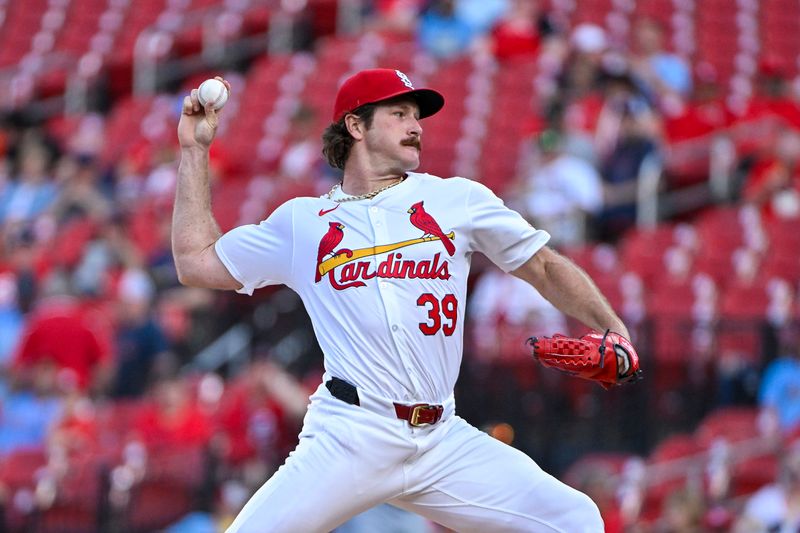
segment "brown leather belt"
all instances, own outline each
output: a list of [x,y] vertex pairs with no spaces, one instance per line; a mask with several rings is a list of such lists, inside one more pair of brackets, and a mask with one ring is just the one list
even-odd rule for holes
[[[443,405],[421,403],[410,405],[397,403],[393,403],[395,413],[398,419],[405,420],[413,427],[417,427],[429,425],[437,423],[442,417],[444,410]],[[325,383],[326,386],[333,396],[340,400],[352,405],[361,405],[356,387],[349,383],[339,378],[334,377]]]
[[394,403],[395,411],[397,418],[408,421],[410,425],[416,427],[433,424],[437,423],[441,418],[444,410],[442,405],[436,405],[420,403],[421,404],[407,405]]

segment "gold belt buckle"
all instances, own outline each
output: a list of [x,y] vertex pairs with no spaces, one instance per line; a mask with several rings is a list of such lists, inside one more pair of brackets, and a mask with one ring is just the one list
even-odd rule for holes
[[427,410],[435,410],[438,408],[432,405],[426,404],[419,404],[412,407],[411,416],[409,422],[412,426],[418,427],[428,425],[431,423],[427,422],[420,423],[419,420],[422,411]]

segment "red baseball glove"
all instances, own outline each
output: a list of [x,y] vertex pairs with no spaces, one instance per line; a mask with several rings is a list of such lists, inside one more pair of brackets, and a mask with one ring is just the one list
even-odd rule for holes
[[606,389],[639,379],[641,374],[638,355],[630,342],[619,334],[607,330],[603,335],[593,332],[576,339],[559,334],[550,337],[533,337],[527,340],[532,347],[532,354],[543,366],[557,369],[563,372],[596,382]]

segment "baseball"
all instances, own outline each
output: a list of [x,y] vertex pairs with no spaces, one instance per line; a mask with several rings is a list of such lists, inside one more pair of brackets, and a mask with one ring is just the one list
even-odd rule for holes
[[220,81],[216,79],[208,79],[201,83],[198,89],[198,97],[200,104],[204,107],[210,106],[217,110],[221,109],[225,104],[228,98],[228,92],[226,86]]

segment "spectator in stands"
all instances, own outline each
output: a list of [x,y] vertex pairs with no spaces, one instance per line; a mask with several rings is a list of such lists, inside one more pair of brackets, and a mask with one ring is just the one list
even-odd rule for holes
[[444,60],[454,59],[466,53],[474,43],[477,34],[474,28],[456,15],[454,7],[454,0],[434,0],[424,12],[420,18],[417,30],[417,40],[422,49],[433,57]]
[[44,445],[48,433],[60,416],[64,405],[59,383],[59,369],[51,361],[42,359],[31,364],[30,380],[25,383],[17,383],[10,392],[0,399],[0,455],[25,447],[35,447]]
[[776,419],[783,434],[788,435],[795,433],[800,437],[800,349],[796,341],[782,342],[781,355],[768,364],[764,371],[759,390],[758,397],[760,407]]
[[404,36],[413,34],[415,28],[420,14],[426,2],[425,0],[377,0],[372,3],[372,8],[371,19],[367,25],[368,29],[382,33],[389,36],[394,35]]
[[175,150],[171,143],[164,143],[153,148],[153,152],[151,164],[152,169],[145,179],[144,188],[144,195],[156,202],[158,206],[170,204],[174,196],[175,187],[177,178],[177,161],[175,155]]
[[22,339],[13,360],[12,371],[15,380],[22,385],[34,383],[43,365],[51,365],[56,369],[61,387],[97,391],[105,391],[110,373],[112,358],[111,325],[103,310],[94,308],[92,301],[82,301],[72,296],[56,296],[42,299],[26,323]]
[[227,328],[236,317],[231,317],[220,309],[213,293],[203,290],[180,288],[171,288],[160,293],[156,303],[157,320],[164,332],[172,352],[176,355],[175,362],[178,368],[191,362],[196,355]]
[[[724,89],[720,83],[719,74],[715,66],[708,62],[700,62],[695,67],[695,81],[692,94],[680,107],[664,110],[665,118],[665,136],[671,143],[708,136],[723,129],[728,119],[728,111],[725,106],[724,95]],[[703,166],[703,172],[707,174],[707,162]],[[678,166],[684,163],[678,161]]]
[[18,343],[23,327],[23,316],[18,304],[18,279],[16,273],[12,271],[4,271],[0,266],[0,379]]
[[778,478],[775,483],[763,487],[747,500],[741,517],[734,526],[733,533],[761,533],[765,532],[788,533],[793,533],[800,530],[800,441],[795,441],[786,452],[782,458]]
[[[322,172],[321,167],[323,163],[321,156],[321,148],[320,138],[316,126],[316,114],[312,108],[301,105],[292,118],[289,136],[279,162],[279,168],[281,175],[297,182],[314,182]],[[331,186],[327,182],[325,186]]]
[[787,59],[772,55],[766,54],[761,57],[758,66],[757,76],[755,78],[756,86],[756,90],[760,96],[773,100],[782,100],[790,96],[790,87],[791,71],[785,68],[786,62],[781,59]]
[[[15,281],[15,301],[20,312],[27,313],[31,309],[38,292],[40,277],[43,269],[39,261],[42,250],[42,244],[38,241],[35,228],[29,224],[10,229],[0,223],[0,270],[12,274]],[[8,230],[5,234],[3,230]]]
[[143,408],[136,421],[133,430],[133,437],[143,442],[148,449],[157,449],[163,447],[174,449],[183,447],[190,448],[202,447],[207,444],[212,434],[212,427],[209,419],[198,408],[193,400],[187,381],[177,378],[165,378],[152,387],[152,402]]
[[791,70],[786,68],[788,57],[783,58],[767,55],[760,60],[754,80],[754,93],[749,99],[746,106],[740,110],[739,118],[746,119],[758,119],[765,116],[780,117],[783,121],[787,122],[795,129],[800,129],[800,94],[797,80],[793,85]]
[[79,294],[85,297],[106,297],[113,298],[112,289],[113,281],[124,268],[133,266],[138,268],[142,262],[139,251],[131,240],[127,233],[124,219],[116,216],[99,226],[89,223],[91,233],[86,237],[86,241],[76,243],[81,247],[78,251],[81,255],[72,272],[71,281],[74,288]]
[[664,29],[658,21],[649,18],[645,18],[638,21],[634,28],[635,53],[632,59],[633,70],[648,86],[655,93],[656,99],[662,109],[669,109],[679,105],[690,95],[692,88],[692,79],[691,70],[684,59],[666,49],[664,41]]
[[169,364],[165,365],[164,360],[170,356],[168,344],[163,331],[154,318],[152,304],[155,294],[155,286],[145,271],[138,269],[127,269],[123,274],[119,284],[117,301],[118,325],[116,336],[116,354],[115,369],[116,373],[111,395],[118,398],[130,398],[142,396],[153,378],[158,376],[158,368],[170,368]]
[[146,257],[146,267],[154,282],[157,290],[161,291],[179,286],[178,280],[171,249],[171,217],[166,213],[157,211],[154,215],[156,219],[154,223],[153,233],[155,237],[153,245]]
[[[560,66],[554,74],[555,90],[549,95],[542,95],[549,98],[545,114],[551,126],[561,131],[568,151],[584,158],[593,164],[597,164],[599,157],[594,145],[594,139],[598,120],[603,104],[601,78],[603,54],[607,51],[608,43],[605,31],[597,25],[585,23],[575,27],[569,37],[569,43]],[[560,53],[552,55],[557,61]]]
[[538,2],[534,0],[512,0],[510,7],[502,18],[497,21],[489,34],[489,46],[494,56],[501,61],[514,58],[525,57],[534,57],[539,52],[542,41],[555,32],[555,26],[546,13],[540,12]]
[[601,163],[610,157],[624,135],[630,135],[630,132],[626,132],[624,126],[636,126],[636,135],[656,141],[660,139],[662,131],[661,115],[654,105],[647,90],[624,57],[615,55],[605,56],[599,75],[599,83],[602,93],[602,102],[597,118],[594,135],[594,147]]
[[62,142],[66,151],[77,158],[94,160],[98,158],[102,152],[106,141],[107,125],[107,118],[104,114],[97,112],[87,112],[80,115],[75,114],[70,116],[71,119],[77,119],[78,123],[74,125],[74,128]]
[[603,131],[610,132],[606,138],[613,147],[600,166],[604,184],[604,208],[598,218],[596,237],[602,240],[613,241],[636,223],[638,177],[645,161],[656,160],[660,157],[658,141],[659,121],[646,99],[638,92],[636,82],[625,71],[617,73],[607,72],[605,99],[598,127],[598,138]]
[[235,480],[228,480],[220,484],[219,495],[214,499],[213,508],[210,512],[199,510],[193,511],[165,529],[163,533],[218,533],[222,531],[226,531],[250,496],[250,492],[242,484]]
[[94,160],[88,156],[75,156],[67,154],[59,160],[56,171],[56,179],[60,185],[58,196],[51,208],[51,212],[59,226],[75,218],[88,218],[95,221],[101,222],[107,219],[111,214],[113,207],[110,201],[101,191],[99,185],[100,173]]
[[559,236],[553,243],[562,246],[579,245],[586,241],[587,223],[602,209],[603,199],[603,188],[602,179],[598,171],[585,160],[566,151],[562,134],[554,130],[547,130],[537,137],[539,160],[524,184],[524,206],[522,211],[531,222],[537,227],[547,228],[554,236]]
[[660,523],[655,528],[654,533],[705,533],[703,522],[705,507],[703,496],[698,490],[687,487],[674,490],[665,499],[662,506],[662,514]]
[[50,155],[45,146],[34,141],[27,141],[21,146],[19,156],[19,170],[16,175],[6,187],[0,191],[0,223],[18,223],[32,220],[51,206],[57,195],[57,190],[49,173],[50,161]]
[[779,135],[774,144],[772,155],[765,158],[756,164],[749,174],[742,194],[744,201],[755,205],[767,219],[778,218],[795,219],[800,217],[800,132],[785,128]]
[[126,153],[119,159],[111,170],[112,178],[114,185],[113,200],[116,207],[125,210],[133,208],[143,195],[145,182],[146,164],[138,158],[134,157],[134,154]]
[[180,289],[173,289],[162,292],[157,302],[157,321],[162,326],[168,342],[173,348],[180,364],[188,363],[196,353],[191,339],[193,326],[192,319],[192,303],[186,292]]
[[306,412],[309,393],[295,378],[274,362],[260,358],[251,364],[233,383],[226,394],[220,416],[220,435],[225,459],[227,463],[241,470],[247,486],[253,490],[259,487],[280,463],[294,445],[296,432]]
[[[3,151],[2,142],[2,138],[0,138],[0,196],[2,196],[5,189],[9,186],[11,179],[11,162],[10,160]],[[3,133],[0,130],[0,135]]]
[[[500,19],[508,14],[511,9],[511,4],[516,0],[454,0],[454,11],[457,18],[465,23],[474,31],[476,35],[486,35],[491,29]],[[533,3],[535,0],[525,0],[526,3]]]
[[100,429],[96,415],[95,405],[90,398],[74,390],[63,397],[63,407],[58,418],[51,426],[47,441],[47,449],[63,451],[68,457],[77,458],[87,458],[97,453],[100,442]]

